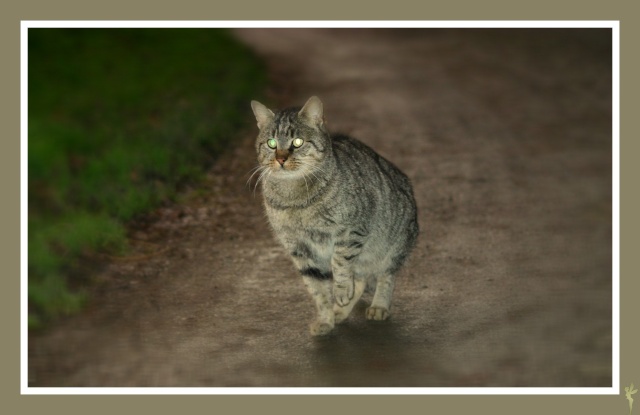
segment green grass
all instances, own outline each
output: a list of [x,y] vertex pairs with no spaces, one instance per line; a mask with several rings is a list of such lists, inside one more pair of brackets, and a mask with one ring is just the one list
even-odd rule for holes
[[257,58],[223,29],[29,29],[28,94],[29,111],[28,158],[29,188],[29,322],[35,326],[55,316],[74,312],[81,308],[86,298],[77,281],[70,280],[74,264],[89,253],[123,253],[127,246],[125,227],[127,221],[176,196],[181,185],[199,179],[218,154],[228,148],[249,119],[248,101],[260,95],[265,83],[264,67]]

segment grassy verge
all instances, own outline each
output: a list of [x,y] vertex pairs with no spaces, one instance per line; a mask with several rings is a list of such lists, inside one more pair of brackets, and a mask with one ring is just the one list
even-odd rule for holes
[[30,327],[35,327],[53,316],[77,311],[85,301],[82,291],[70,289],[70,271],[83,255],[96,252],[121,253],[128,249],[124,225],[129,220],[174,197],[181,184],[198,179],[217,154],[229,146],[247,119],[247,101],[259,95],[265,83],[264,69],[256,57],[222,29],[29,29],[29,111],[28,164],[29,312]]

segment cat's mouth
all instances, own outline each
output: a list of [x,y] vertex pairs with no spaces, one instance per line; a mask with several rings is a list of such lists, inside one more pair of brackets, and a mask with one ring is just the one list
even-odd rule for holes
[[280,164],[276,162],[272,164],[272,169],[277,172],[293,172],[297,170],[297,168],[294,164],[285,162],[286,163]]
[[273,172],[284,177],[289,176],[293,177],[295,176],[299,176],[301,168],[301,165],[290,160],[286,160],[282,162],[279,160],[274,160],[271,164],[271,168]]

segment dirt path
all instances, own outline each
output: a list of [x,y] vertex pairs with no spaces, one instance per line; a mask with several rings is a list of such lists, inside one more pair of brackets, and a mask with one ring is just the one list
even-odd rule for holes
[[313,93],[322,98],[330,129],[358,136],[403,169],[414,183],[422,232],[415,252],[399,277],[390,321],[378,324],[364,322],[364,304],[331,337],[316,339],[307,334],[314,308],[293,268],[275,267],[288,259],[271,237],[261,207],[261,196],[244,186],[254,162],[253,127],[242,141],[234,142],[212,171],[206,188],[193,191],[181,205],[159,210],[132,235],[145,252],[168,249],[145,260],[113,262],[100,276],[102,290],[86,312],[29,338],[29,377],[31,386],[609,386],[611,382],[611,93],[610,39],[605,31],[387,30],[279,30],[240,30],[237,34],[267,58],[276,80],[271,104],[301,104]]

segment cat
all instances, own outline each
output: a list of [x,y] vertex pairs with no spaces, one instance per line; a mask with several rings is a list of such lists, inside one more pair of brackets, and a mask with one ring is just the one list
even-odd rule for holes
[[329,133],[325,124],[322,101],[313,95],[303,107],[284,109],[275,113],[257,101],[250,101],[259,130],[255,145],[258,162],[255,174],[260,173],[256,185],[261,183],[265,210],[274,235],[288,252],[316,306],[316,318],[310,325],[311,335],[319,336],[330,333],[335,325],[346,320],[365,289],[375,290],[371,304],[366,313],[367,320],[386,320],[389,316],[396,274],[415,244],[419,230],[415,200],[409,179],[396,167],[362,142],[345,135]]

